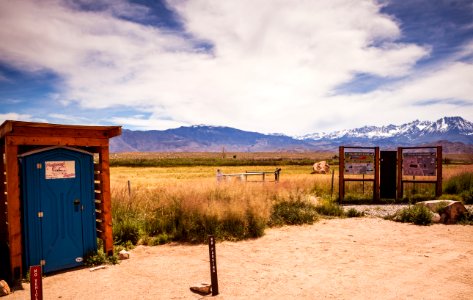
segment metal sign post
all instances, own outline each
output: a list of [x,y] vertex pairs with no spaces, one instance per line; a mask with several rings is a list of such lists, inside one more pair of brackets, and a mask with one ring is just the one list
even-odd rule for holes
[[211,280],[211,284],[212,296],[215,296],[219,294],[218,285],[217,267],[216,260],[216,255],[215,240],[213,235],[208,235],[209,241],[209,248],[210,266]]
[[36,265],[38,266],[30,266],[30,291],[31,299],[34,300],[41,300],[43,299],[42,286],[42,269],[40,265]]

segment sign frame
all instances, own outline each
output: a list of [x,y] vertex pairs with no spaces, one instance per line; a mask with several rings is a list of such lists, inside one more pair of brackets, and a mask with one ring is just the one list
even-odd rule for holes
[[[345,182],[350,181],[373,182],[373,201],[377,202],[380,200],[379,177],[379,162],[380,152],[379,147],[374,147],[340,146],[339,149],[339,203],[343,202],[345,195]],[[365,158],[357,157],[358,158],[351,157],[347,164],[361,164],[365,166],[357,167],[356,168],[361,171],[363,167],[367,169],[369,164],[373,163],[374,167],[373,172],[367,173],[360,172],[354,173],[346,173],[349,175],[363,175],[363,178],[345,178],[346,153],[358,153],[356,154],[364,153]],[[355,152],[345,152],[345,149],[355,149]],[[365,178],[364,175],[373,175],[373,178]],[[362,150],[373,150],[369,152],[367,151],[359,151]],[[373,156],[373,159],[370,157]]]
[[[435,196],[438,197],[442,194],[442,146],[434,146],[430,147],[398,147],[398,167],[397,192],[397,196],[396,200],[403,197],[404,187],[404,183],[424,183],[435,184]],[[435,175],[424,175],[404,174],[404,150],[413,150],[419,152],[409,152],[411,153],[415,153],[411,155],[420,157],[422,153],[430,153],[435,152],[435,162],[436,170]],[[434,180],[428,180],[415,178],[416,176],[425,177],[431,177],[435,176],[437,178]],[[412,176],[412,179],[408,179],[404,178],[406,176]],[[430,152],[422,151],[422,150],[430,149]]]

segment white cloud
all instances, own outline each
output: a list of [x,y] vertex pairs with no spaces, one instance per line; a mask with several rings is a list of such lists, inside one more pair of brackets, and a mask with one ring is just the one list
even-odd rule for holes
[[33,121],[33,117],[32,116],[27,114],[9,113],[3,113],[5,114],[0,114],[0,124],[7,120],[26,121]]
[[[248,130],[299,134],[330,129],[339,129],[381,122],[406,120],[407,115],[419,115],[411,103],[433,97],[471,99],[471,87],[465,79],[472,76],[471,64],[457,64],[444,67],[420,78],[413,77],[413,68],[420,59],[429,55],[430,48],[396,42],[401,35],[400,26],[393,18],[380,13],[380,5],[370,0],[293,1],[288,0],[242,1],[181,0],[169,1],[168,6],[182,18],[187,34],[153,28],[117,18],[125,9],[131,18],[147,12],[145,8],[122,1],[100,0],[106,9],[93,12],[80,11],[58,0],[0,2],[0,58],[19,68],[33,72],[52,71],[61,77],[60,96],[65,104],[75,102],[86,108],[106,108],[120,105],[147,112],[151,117],[115,117],[114,122],[144,129],[161,129],[193,124],[226,125]],[[388,89],[357,95],[335,95],[334,88],[353,79],[359,73],[388,78],[410,78]],[[433,106],[425,109],[428,119],[454,107],[445,103],[439,110]],[[201,50],[204,41],[214,46],[210,52]],[[407,106],[413,111],[405,112]]]
[[133,116],[131,117],[115,117],[111,119],[111,121],[120,124],[127,124],[128,126],[132,126],[137,130],[154,130],[157,128],[176,128],[182,126],[188,126],[193,124],[186,124],[170,120],[157,119],[151,118],[146,118],[142,116]]

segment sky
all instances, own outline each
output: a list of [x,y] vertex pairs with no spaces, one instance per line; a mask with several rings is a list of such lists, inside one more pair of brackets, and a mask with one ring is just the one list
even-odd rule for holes
[[118,125],[135,130],[159,130],[200,124],[231,127],[264,133],[278,133],[295,136],[368,126],[398,125],[418,119],[433,121],[445,116],[460,116],[473,122],[473,0],[190,0],[15,0],[0,0],[0,122],[7,120],[89,125]]

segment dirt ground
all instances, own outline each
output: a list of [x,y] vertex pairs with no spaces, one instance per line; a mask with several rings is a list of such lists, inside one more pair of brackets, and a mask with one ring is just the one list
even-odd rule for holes
[[[473,226],[451,225],[434,225],[425,227],[365,217],[361,218],[323,220],[313,225],[285,227],[267,230],[265,236],[259,239],[239,242],[224,242],[216,244],[218,273],[219,295],[214,297],[194,294],[188,288],[195,283],[210,282],[208,245],[186,245],[176,244],[150,247],[140,246],[131,251],[131,258],[116,265],[92,272],[87,267],[45,277],[43,281],[44,299],[200,299],[204,298],[227,299],[473,299]],[[3,299],[29,299],[29,284],[23,283],[23,290],[18,290]]]

